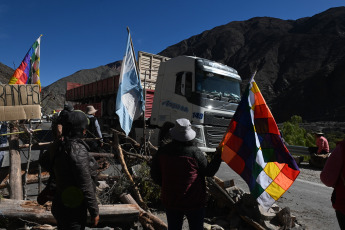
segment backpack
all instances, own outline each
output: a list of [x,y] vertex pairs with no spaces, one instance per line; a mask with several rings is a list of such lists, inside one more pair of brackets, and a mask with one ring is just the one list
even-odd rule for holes
[[92,138],[96,137],[95,136],[97,137],[96,133],[97,135],[97,132],[95,123],[96,121],[96,117],[92,116],[93,117],[89,117],[89,124],[87,130],[88,128],[87,137]]

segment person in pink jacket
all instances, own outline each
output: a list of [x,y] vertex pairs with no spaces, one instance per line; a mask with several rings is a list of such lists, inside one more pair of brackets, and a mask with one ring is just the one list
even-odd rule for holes
[[334,150],[331,154],[326,163],[320,175],[320,179],[326,186],[334,188],[331,199],[332,205],[335,210],[339,225],[342,230],[345,230],[345,139],[344,141],[339,142]]
[[320,132],[316,132],[315,135],[316,143],[316,147],[309,147],[309,150],[310,154],[317,154],[317,155],[321,154],[325,154],[329,153],[329,147],[328,140],[324,137],[324,133]]

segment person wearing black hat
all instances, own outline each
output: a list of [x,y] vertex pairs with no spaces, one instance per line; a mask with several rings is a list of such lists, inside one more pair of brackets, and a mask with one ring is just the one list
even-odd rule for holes
[[167,220],[169,229],[182,229],[183,221],[183,217],[187,216],[189,227],[192,230],[202,230],[203,226],[206,198],[206,192],[205,177],[210,177],[215,175],[219,168],[221,163],[221,152],[217,149],[212,161],[209,163],[201,150],[194,145],[193,141],[196,136],[196,132],[192,129],[190,121],[184,118],[176,120],[175,126],[169,131],[172,138],[172,142],[160,147],[152,160],[151,169],[151,176],[155,183],[161,186],[161,199],[163,204],[166,209]]
[[61,138],[62,134],[62,126],[66,116],[68,113],[74,111],[74,107],[70,104],[66,102],[65,102],[63,110],[59,112],[54,114],[52,118],[52,132],[55,140]]
[[86,131],[88,120],[85,114],[81,111],[71,111],[65,114],[62,130],[62,138],[57,145],[57,149],[52,153],[53,155],[51,164],[55,179],[56,185],[56,189],[52,205],[52,213],[57,221],[58,229],[85,229],[87,218],[87,210],[90,214],[92,223],[96,226],[99,220],[99,210],[96,198],[96,188],[95,179],[97,172],[98,165],[94,158],[89,155],[88,151],[89,147],[82,139]]

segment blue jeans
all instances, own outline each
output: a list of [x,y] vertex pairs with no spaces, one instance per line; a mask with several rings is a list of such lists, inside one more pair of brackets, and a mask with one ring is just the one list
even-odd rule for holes
[[189,227],[190,230],[203,230],[203,225],[205,212],[205,208],[201,208],[195,210],[187,211],[171,210],[167,209],[166,212],[168,224],[168,230],[181,230],[183,225],[183,220],[184,216],[186,216],[188,221]]
[[[0,151],[0,167],[2,167],[2,163],[4,158],[4,156],[6,152],[7,151]],[[4,144],[0,144],[0,147],[6,147],[7,145],[7,143],[2,143]]]

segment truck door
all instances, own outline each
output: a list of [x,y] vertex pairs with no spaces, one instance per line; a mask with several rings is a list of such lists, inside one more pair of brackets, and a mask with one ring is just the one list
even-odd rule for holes
[[192,106],[188,102],[186,98],[190,97],[192,93],[192,72],[180,72],[176,74],[175,93],[175,94],[180,96],[175,96],[176,100],[176,101],[179,105],[176,110],[172,110],[172,119],[173,121],[179,118],[185,117],[183,118],[191,119]]

